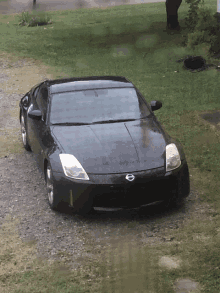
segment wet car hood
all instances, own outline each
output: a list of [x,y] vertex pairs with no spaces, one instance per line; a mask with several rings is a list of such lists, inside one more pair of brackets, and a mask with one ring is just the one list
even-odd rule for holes
[[57,125],[52,127],[52,132],[55,137],[64,150],[65,153],[74,155],[81,164],[87,173],[102,174],[141,171],[165,166],[165,154],[166,142],[163,133],[152,118],[148,118],[143,120],[138,120],[130,122],[111,123],[79,126],[61,126]]

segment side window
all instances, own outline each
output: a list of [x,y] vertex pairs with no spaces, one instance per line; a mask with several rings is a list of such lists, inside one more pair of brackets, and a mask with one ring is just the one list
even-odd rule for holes
[[47,87],[43,85],[44,86],[40,87],[39,91],[37,93],[36,102],[43,115],[43,119],[45,122],[46,116],[47,105],[48,97],[48,91]]
[[30,102],[30,97],[29,93],[27,94],[22,98],[21,103],[24,107],[28,107]]
[[39,89],[39,86],[34,90],[33,95],[33,96],[35,99],[36,100]]

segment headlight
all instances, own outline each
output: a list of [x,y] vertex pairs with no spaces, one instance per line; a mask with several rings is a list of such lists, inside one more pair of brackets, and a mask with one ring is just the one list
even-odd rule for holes
[[181,164],[181,162],[179,152],[175,144],[173,143],[172,143],[166,146],[166,171],[170,171],[175,169],[179,167]]
[[63,169],[64,172],[66,176],[71,178],[85,180],[89,180],[89,178],[87,174],[82,166],[79,162],[73,155],[67,154],[59,154],[59,155]]

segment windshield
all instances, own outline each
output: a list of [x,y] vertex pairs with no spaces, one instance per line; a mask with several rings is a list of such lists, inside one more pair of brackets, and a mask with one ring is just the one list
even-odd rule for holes
[[111,88],[107,89],[100,89],[69,92],[53,94],[51,103],[50,120],[51,124],[68,123],[85,123],[89,124],[91,123],[116,120],[136,120],[148,116],[150,113],[146,105],[138,95],[134,88]]

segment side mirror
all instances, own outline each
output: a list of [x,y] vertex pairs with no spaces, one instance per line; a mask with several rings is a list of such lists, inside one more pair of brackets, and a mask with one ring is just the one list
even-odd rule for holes
[[28,113],[28,117],[29,117],[36,120],[41,120],[42,116],[42,114],[40,110],[33,110]]
[[162,106],[162,102],[158,101],[151,101],[151,110],[154,111],[160,109]]
[[29,99],[27,95],[22,99],[22,104],[24,107],[28,107],[29,103]]

